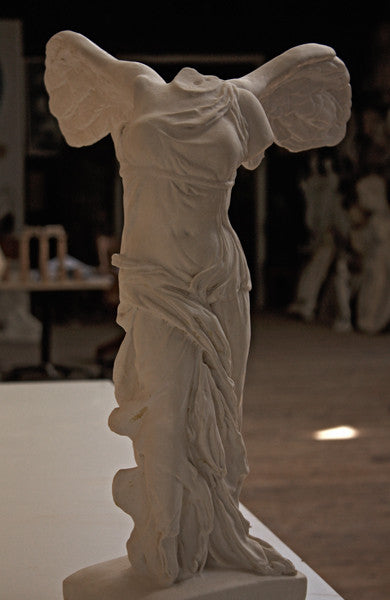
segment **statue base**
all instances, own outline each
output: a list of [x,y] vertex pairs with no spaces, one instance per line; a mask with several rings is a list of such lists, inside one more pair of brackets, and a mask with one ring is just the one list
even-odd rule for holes
[[304,600],[306,596],[307,579],[301,572],[294,576],[261,576],[240,571],[212,569],[208,569],[190,579],[175,584],[168,588],[158,588],[152,587],[139,578],[132,569],[126,556],[93,565],[76,572],[65,579],[63,584],[64,600],[246,600]]

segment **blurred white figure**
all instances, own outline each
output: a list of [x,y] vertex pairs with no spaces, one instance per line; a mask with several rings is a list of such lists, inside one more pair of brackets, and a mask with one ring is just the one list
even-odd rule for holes
[[[331,159],[325,159],[323,172],[320,171],[318,155],[313,153],[310,165],[311,174],[300,183],[306,202],[305,222],[310,234],[310,241],[309,248],[311,255],[300,276],[297,288],[295,301],[288,308],[288,313],[297,315],[307,322],[314,319],[320,292],[329,274],[331,268],[337,257],[340,273],[345,269],[344,248],[349,229],[348,215],[342,205],[342,195],[338,192],[339,179],[333,168]],[[340,280],[344,282],[344,274]],[[339,280],[336,276],[336,285]]]
[[351,243],[355,251],[360,254],[362,262],[362,272],[357,299],[356,318],[357,326],[362,332],[374,334],[384,329],[390,321],[390,211],[387,196],[387,188],[385,179],[381,176],[376,174],[369,174],[358,181],[356,187],[359,208],[368,214],[368,218],[363,226],[354,229],[351,233]]
[[38,343],[40,339],[42,330],[42,326],[39,320],[31,314],[29,298],[28,294],[21,292],[8,292],[2,291],[0,294],[0,341],[20,343]]
[[[42,330],[42,325],[36,317],[31,314],[29,293],[21,291],[8,291],[0,289],[0,341],[23,343],[36,343],[40,341]],[[1,194],[0,189],[0,281],[5,278],[8,270],[17,268],[14,260],[10,259],[4,251],[2,245],[2,233],[4,221],[11,213],[9,203]]]

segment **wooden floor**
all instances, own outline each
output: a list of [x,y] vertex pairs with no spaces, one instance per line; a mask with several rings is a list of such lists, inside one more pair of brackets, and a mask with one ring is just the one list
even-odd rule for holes
[[[248,367],[244,414],[244,430],[250,470],[241,498],[244,504],[320,574],[345,600],[389,600],[390,593],[390,334],[371,337],[355,333],[336,333],[323,326],[308,325],[278,316],[263,315],[253,318],[252,346]],[[313,439],[313,432],[343,425],[354,427],[359,434],[357,438],[333,441],[318,441]]]
[[[261,314],[253,317],[252,345],[248,366],[244,411],[244,431],[250,469],[241,498],[242,502],[296,552],[347,600],[390,600],[390,333],[373,337],[354,333],[336,333],[321,325],[307,325],[280,315]],[[53,352],[55,361],[93,365],[95,347],[118,334],[118,328],[110,323],[83,325],[76,323],[54,327]],[[0,369],[38,360],[38,349],[35,345],[25,346],[0,343]],[[313,432],[342,425],[354,427],[359,435],[354,439],[331,441],[313,440]]]

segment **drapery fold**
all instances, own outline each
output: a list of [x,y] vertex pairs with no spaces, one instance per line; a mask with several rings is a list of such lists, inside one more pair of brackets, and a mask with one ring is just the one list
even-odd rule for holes
[[[132,439],[138,468],[121,470],[114,479],[114,498],[118,505],[134,518],[134,527],[128,546],[130,560],[137,570],[163,585],[187,578],[203,568],[206,563],[270,574],[286,566],[273,567],[263,544],[249,535],[249,525],[240,512],[238,498],[242,483],[248,471],[245,448],[240,429],[240,404],[232,374],[231,342],[211,305],[191,287],[191,278],[186,281],[161,266],[135,264],[126,257],[114,254],[113,264],[120,267],[120,304],[118,310],[118,322],[126,331],[124,345],[117,355],[114,372],[118,405],[110,417],[110,425],[113,430]],[[235,295],[247,294],[247,289]]]

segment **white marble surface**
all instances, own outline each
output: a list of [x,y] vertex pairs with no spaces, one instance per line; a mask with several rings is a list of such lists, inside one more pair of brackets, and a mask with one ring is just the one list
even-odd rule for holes
[[62,31],[51,37],[46,45],[45,78],[50,107],[68,144],[75,147],[90,145],[110,133],[123,182],[123,228],[119,254],[114,254],[111,261],[118,269],[119,294],[118,323],[127,332],[115,359],[113,375],[118,406],[110,415],[111,430],[132,440],[138,468],[120,469],[113,480],[113,496],[116,504],[134,521],[126,551],[136,572],[163,587],[190,578],[207,566],[245,570],[264,576],[295,575],[295,566],[262,539],[254,540],[239,510],[240,489],[247,472],[246,451],[240,428],[243,389],[250,337],[249,293],[251,282],[245,256],[228,216],[231,192],[240,165],[252,170],[259,166],[267,148],[274,143],[293,151],[336,144],[344,137],[351,101],[348,70],[331,47],[308,43],[290,49],[239,79],[229,80],[201,73],[189,66],[182,68],[169,83],[147,64],[116,59],[78,32]]
[[161,588],[153,587],[143,578],[138,577],[129,565],[128,556],[97,564],[77,572],[64,581],[64,600],[288,600],[305,600],[307,583],[306,577],[299,573],[293,576],[260,576],[256,574],[242,571],[219,569],[206,569],[190,578],[167,587]]
[[[111,486],[113,474],[118,468],[125,467],[134,460],[129,454],[129,440],[112,434],[107,427],[107,419],[115,404],[112,383],[107,381],[28,383],[0,383],[0,512],[0,538],[2,542],[0,553],[0,598],[6,600],[62,600],[62,580],[78,570],[96,563],[123,556],[128,532],[128,517],[112,503]],[[298,570],[309,578],[307,600],[342,600],[340,596],[291,550],[242,506],[243,514],[250,520],[254,534],[266,540],[293,561]]]

